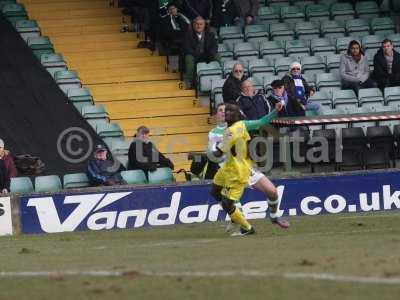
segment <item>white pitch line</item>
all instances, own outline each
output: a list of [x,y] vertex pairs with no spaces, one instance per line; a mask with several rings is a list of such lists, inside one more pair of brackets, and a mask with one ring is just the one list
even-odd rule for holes
[[278,277],[288,279],[308,279],[324,281],[328,281],[352,283],[360,283],[394,285],[400,285],[400,277],[387,278],[381,277],[354,276],[350,275],[341,275],[326,273],[290,273],[292,272],[278,273],[266,272],[254,270],[238,271],[227,271],[205,272],[167,272],[145,271],[129,271],[125,272],[101,270],[93,270],[91,271],[64,271],[56,272],[52,271],[26,272],[0,272],[0,278],[31,277],[45,277],[68,276],[80,276],[103,277],[116,277],[136,275],[159,277],[235,277],[239,276],[258,277]]

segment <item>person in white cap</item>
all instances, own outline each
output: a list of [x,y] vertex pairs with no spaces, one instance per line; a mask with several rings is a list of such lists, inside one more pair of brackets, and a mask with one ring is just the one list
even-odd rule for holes
[[16,168],[13,160],[12,156],[8,150],[5,150],[4,146],[5,146],[4,142],[1,138],[0,141],[0,193],[2,194],[10,192],[10,184],[11,178],[16,176],[17,174]]
[[312,103],[308,98],[315,93],[314,89],[310,86],[301,73],[302,65],[298,62],[293,62],[290,66],[288,74],[283,77],[282,80],[284,84],[288,97],[299,102],[302,106],[304,110],[313,111],[317,114],[320,114],[321,106],[317,103]]

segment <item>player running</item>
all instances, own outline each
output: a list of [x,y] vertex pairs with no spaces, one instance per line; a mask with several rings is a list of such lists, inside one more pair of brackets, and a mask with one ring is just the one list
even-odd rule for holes
[[237,205],[239,202],[244,190],[247,185],[253,186],[267,195],[267,199],[270,209],[270,218],[273,223],[278,225],[283,228],[287,228],[290,226],[289,222],[277,216],[277,211],[279,207],[279,198],[276,188],[270,180],[262,173],[253,167],[254,163],[251,160],[248,154],[248,144],[250,137],[248,131],[257,130],[266,125],[278,115],[276,109],[259,120],[246,120],[240,121],[241,114],[238,106],[229,104],[225,105],[222,104],[217,107],[217,127],[210,131],[209,136],[209,141],[208,154],[218,157],[221,167],[217,172],[214,178],[212,186],[212,194],[221,204],[224,210],[230,215],[232,222],[241,225],[240,232],[233,235],[246,235],[255,233],[254,229],[244,217]]

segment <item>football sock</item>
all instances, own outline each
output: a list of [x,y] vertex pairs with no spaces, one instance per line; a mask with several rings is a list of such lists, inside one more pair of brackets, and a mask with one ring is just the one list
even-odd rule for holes
[[236,209],[230,215],[231,220],[235,223],[240,225],[247,230],[250,230],[252,226],[250,224],[245,218],[244,216],[238,208],[234,208]]
[[277,217],[276,213],[277,213],[279,203],[279,199],[273,200],[267,199],[270,212],[270,216],[271,218],[275,218]]

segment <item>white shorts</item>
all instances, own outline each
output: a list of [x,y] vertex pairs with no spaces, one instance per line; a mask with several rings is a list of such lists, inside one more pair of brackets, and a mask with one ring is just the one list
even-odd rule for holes
[[251,187],[257,183],[263,176],[266,176],[257,169],[253,167],[251,170],[251,176],[249,180],[249,186]]

